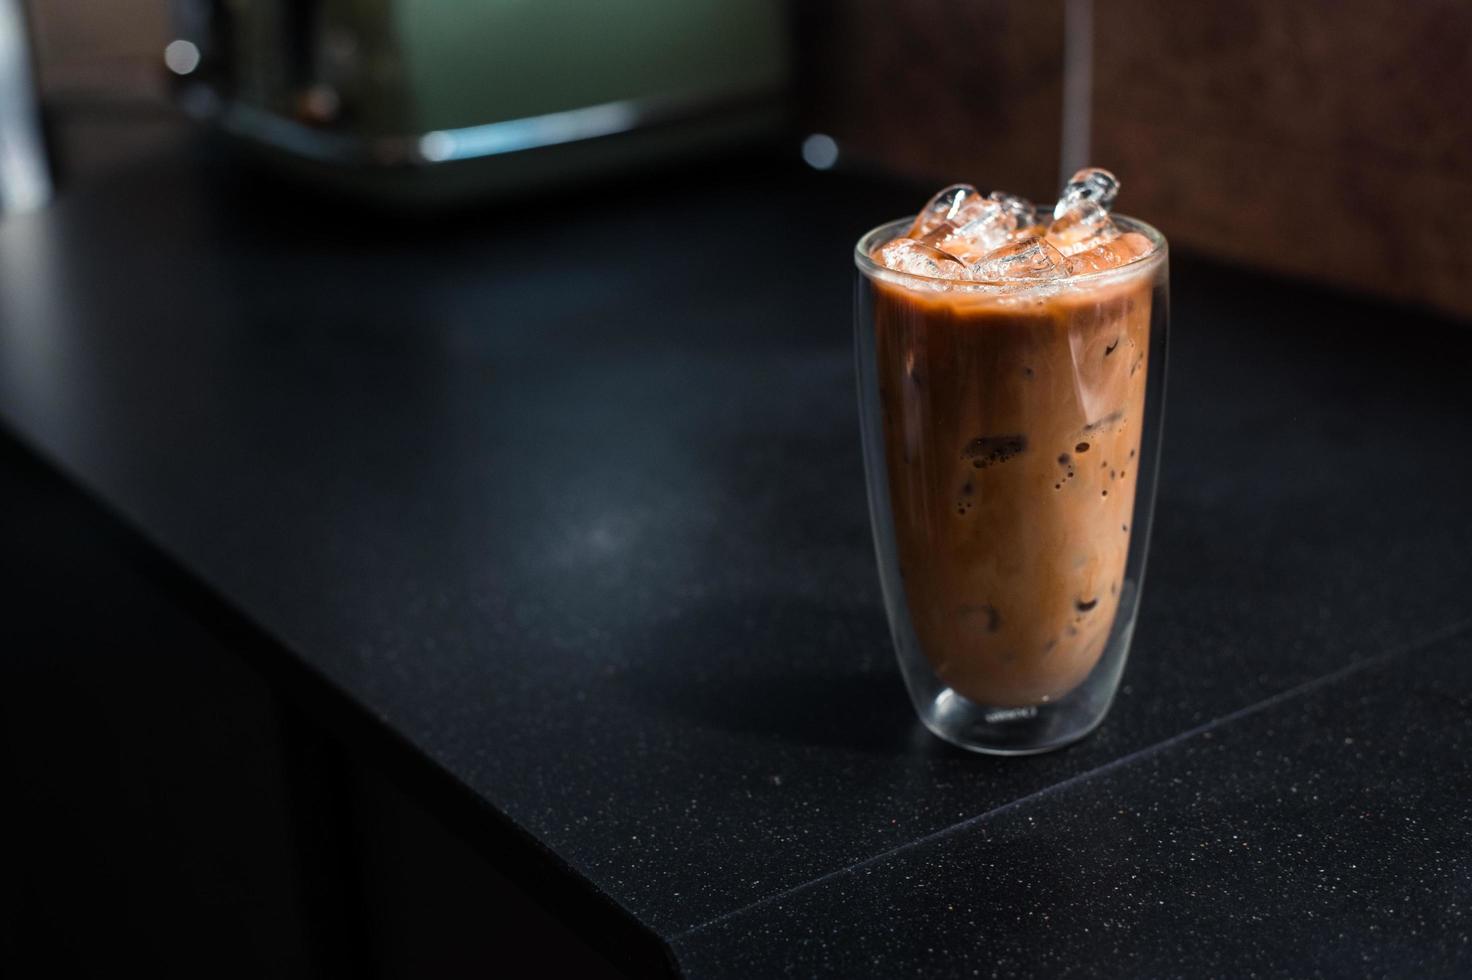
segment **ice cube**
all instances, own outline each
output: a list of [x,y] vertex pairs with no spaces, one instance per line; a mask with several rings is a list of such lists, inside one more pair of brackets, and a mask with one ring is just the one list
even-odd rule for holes
[[975,281],[1044,280],[1060,278],[1066,274],[1063,255],[1043,238],[1033,237],[1008,243],[994,250],[966,269],[966,278]]
[[1066,258],[1066,267],[1070,275],[1078,275],[1105,270],[1123,265],[1153,250],[1153,245],[1145,236],[1135,232],[1129,232]]
[[889,269],[914,275],[938,278],[959,279],[964,274],[965,264],[956,257],[930,244],[909,238],[898,238],[881,247],[878,254],[879,261]]
[[908,237],[917,239],[929,234],[956,217],[960,210],[968,201],[979,200],[980,196],[976,188],[971,185],[959,183],[948,186],[936,194],[932,198],[918,214],[908,233]]
[[1007,214],[1012,215],[1014,231],[1029,228],[1037,224],[1036,209],[1032,202],[1020,196],[1001,191],[993,191],[988,195],[988,199],[999,204]]
[[1085,168],[1076,172],[1066,184],[1054,209],[1054,219],[1058,219],[1075,206],[1085,201],[1092,201],[1106,212],[1110,209],[1119,189],[1119,182],[1112,173],[1101,168]]
[[1082,198],[1074,202],[1053,221],[1046,233],[1046,239],[1065,256],[1076,254],[1103,244],[1118,236],[1118,232],[1105,209],[1092,198]]
[[920,239],[962,259],[966,263],[974,262],[1008,241],[1017,220],[999,203],[990,199],[973,198],[961,205],[956,214]]

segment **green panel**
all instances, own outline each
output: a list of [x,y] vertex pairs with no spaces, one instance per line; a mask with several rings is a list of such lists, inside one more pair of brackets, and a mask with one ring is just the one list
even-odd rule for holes
[[785,80],[785,30],[781,0],[405,0],[395,5],[399,54],[412,98],[412,127],[418,131],[476,125],[619,100],[658,96],[720,96],[773,91]]

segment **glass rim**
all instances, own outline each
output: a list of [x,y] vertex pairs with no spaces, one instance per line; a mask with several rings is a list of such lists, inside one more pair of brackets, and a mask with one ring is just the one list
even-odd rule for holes
[[872,252],[877,246],[898,237],[914,222],[914,215],[891,220],[871,229],[859,238],[854,247],[855,266],[866,276],[904,286],[926,290],[1012,296],[1020,296],[1084,285],[1104,284],[1130,277],[1165,262],[1168,252],[1168,241],[1158,230],[1144,221],[1125,215],[1112,214],[1111,218],[1121,231],[1142,233],[1155,246],[1150,252],[1114,268],[1051,279],[1027,280],[963,280],[925,276],[890,269],[873,259]]

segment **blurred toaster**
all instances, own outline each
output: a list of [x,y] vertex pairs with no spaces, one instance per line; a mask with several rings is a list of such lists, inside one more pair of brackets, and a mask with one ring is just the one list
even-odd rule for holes
[[787,27],[782,0],[216,0],[175,0],[175,36],[164,53],[181,106],[298,170],[375,192],[437,197],[496,193],[647,164],[657,159],[758,138],[780,125],[787,74]]

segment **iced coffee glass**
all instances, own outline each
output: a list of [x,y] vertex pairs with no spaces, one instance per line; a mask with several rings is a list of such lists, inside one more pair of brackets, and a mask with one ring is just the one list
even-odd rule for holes
[[1143,583],[1163,414],[1168,318],[1167,247],[1161,235],[1143,222],[1107,213],[1115,184],[1101,195],[1070,191],[1089,172],[1080,172],[1055,210],[1040,212],[1011,195],[981,196],[965,185],[943,191],[920,215],[877,227],[857,243],[856,346],[862,433],[871,516],[884,600],[904,679],[920,719],[934,734],[966,749],[995,754],[1030,754],[1061,747],[1090,733],[1104,719],[1123,672]]

